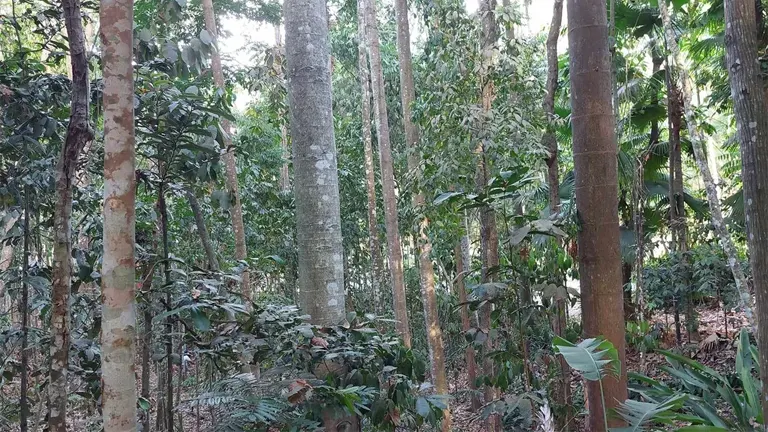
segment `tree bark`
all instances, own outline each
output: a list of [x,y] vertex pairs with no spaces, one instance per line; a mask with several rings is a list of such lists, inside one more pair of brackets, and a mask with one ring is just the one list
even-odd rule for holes
[[[465,335],[472,326],[469,308],[467,302],[468,300],[465,281],[466,275],[471,269],[471,264],[468,233],[465,233],[461,238],[455,249],[456,281],[459,300],[462,325],[462,330]],[[481,403],[476,394],[477,386],[476,382],[477,376],[477,367],[474,348],[471,343],[465,350],[465,354],[467,371],[467,378],[469,387],[472,392],[471,397],[471,410],[474,412],[481,408]]]
[[[280,133],[281,133],[281,139],[280,144],[283,161],[280,170],[280,176],[279,185],[281,193],[288,193],[291,191],[290,174],[290,169],[289,167],[291,155],[289,145],[287,121],[287,116],[284,109],[280,108],[278,112]],[[275,59],[277,71],[277,78],[282,84],[285,80],[283,66],[284,48],[282,44],[282,37],[280,23],[274,24],[275,36]]]
[[310,314],[314,323],[329,325],[341,323],[345,316],[343,255],[336,151],[333,126],[330,56],[326,4],[324,0],[286,0],[284,7],[286,40],[288,99],[294,162],[298,249],[299,253],[299,287],[301,294],[301,304],[306,313]]
[[366,189],[368,205],[367,218],[369,234],[369,247],[370,251],[372,287],[375,312],[379,313],[380,294],[383,284],[383,263],[380,244],[377,211],[376,184],[371,129],[371,96],[369,67],[366,55],[366,27],[365,23],[366,17],[364,0],[358,0],[358,66],[361,89],[361,95],[362,133],[364,149],[364,158],[366,181]]
[[48,424],[50,432],[66,432],[67,402],[68,398],[67,375],[69,360],[70,334],[69,300],[71,288],[72,270],[72,243],[71,222],[73,202],[73,182],[77,168],[77,161],[86,143],[92,139],[92,134],[88,119],[90,94],[89,87],[88,62],[86,55],[82,19],[79,0],[63,0],[62,3],[70,50],[72,85],[70,116],[66,137],[56,169],[56,204],[54,218],[54,237],[53,250],[51,326],[52,335],[49,398],[49,419]]
[[[172,282],[171,278],[169,242],[168,233],[168,214],[165,196],[166,190],[166,186],[165,182],[161,180],[158,189],[158,196],[156,205],[162,242],[163,282],[163,287],[166,291],[165,307],[167,311],[172,310]],[[173,329],[172,320],[169,315],[165,320],[166,335],[165,352],[166,369],[165,373],[166,377],[165,387],[166,397],[165,401],[166,405],[165,412],[165,427],[168,432],[174,432],[174,403],[173,380]],[[165,168],[161,165],[160,172],[161,179],[166,178]]]
[[734,276],[736,287],[741,305],[752,328],[756,328],[751,298],[745,275],[732,239],[725,224],[716,186],[709,168],[703,148],[704,138],[698,126],[692,107],[690,86],[688,73],[681,61],[682,57],[675,36],[667,6],[664,1],[659,1],[659,8],[664,26],[667,46],[672,54],[672,62],[677,69],[681,83],[680,89],[682,98],[685,117],[696,161],[702,176],[707,195],[713,226],[728,259],[729,266]]
[[207,257],[209,269],[214,272],[219,270],[219,263],[207,229],[200,205],[195,194],[190,190],[186,190],[185,192],[195,219],[197,230],[200,237],[201,243],[205,251]]
[[[27,279],[29,275],[30,237],[30,210],[31,202],[30,185],[24,185],[24,221],[22,267],[22,289],[20,306],[21,322],[21,352],[20,403],[20,432],[28,432],[29,409],[28,390],[28,381],[29,377],[28,373],[29,365],[28,339],[29,329],[29,286]],[[27,147],[25,143],[24,148],[26,154]]]
[[[228,191],[233,201],[231,214],[235,241],[235,258],[240,261],[247,260],[247,251],[241,201],[239,191],[235,150],[231,141],[231,128],[228,120],[222,119],[221,123],[226,151],[223,156],[225,164],[225,178]],[[216,44],[218,36],[213,0],[202,0],[203,9],[206,29]],[[225,85],[219,49],[214,49],[211,54],[211,66],[214,84],[224,91]],[[241,293],[246,306],[250,311],[251,303],[251,293],[249,271],[247,267],[242,272]]]
[[[0,240],[0,273],[5,272],[11,266],[13,259],[14,248],[10,241],[6,243],[1,237]],[[9,217],[4,227],[3,236],[5,236],[13,227],[19,218],[20,217],[17,216],[13,217]],[[4,301],[6,297],[5,281],[0,278],[0,301]],[[4,310],[0,312],[5,312]]]
[[[481,0],[479,11],[482,27],[482,59],[480,71],[482,120],[478,145],[475,151],[477,158],[477,165],[475,179],[476,192],[481,193],[487,185],[490,179],[490,169],[485,147],[486,135],[490,134],[488,123],[492,114],[492,105],[495,98],[495,86],[490,74],[493,64],[493,54],[498,38],[498,30],[495,16],[496,0]],[[487,204],[480,209],[481,267],[481,283],[491,283],[495,281],[499,265],[499,246],[498,233],[495,216],[495,211]],[[492,304],[487,301],[478,311],[480,329],[488,336],[484,345],[485,357],[483,364],[484,373],[489,377],[495,377],[493,360],[487,355],[493,350],[493,342],[490,336]],[[500,430],[500,420],[498,415],[491,415],[486,422],[486,429],[491,432]],[[494,386],[486,386],[484,393],[486,405],[496,399],[496,392]]]
[[135,161],[133,67],[133,1],[102,0],[100,9],[101,39],[103,48],[104,106],[104,250],[102,268],[103,313],[102,322],[102,347],[103,423],[105,432],[122,432],[135,431],[137,427],[135,360],[136,321],[135,302],[135,260],[134,256],[135,238]]
[[[611,376],[603,380],[605,407],[602,403],[599,382],[588,382],[589,429],[593,431],[605,431],[603,410],[614,408],[627,398],[623,300],[619,238],[617,145],[611,86],[611,58],[608,46],[608,31],[605,0],[568,0],[568,20],[572,92],[571,96],[576,198],[580,228],[578,236],[578,249],[583,316],[586,337],[603,336],[617,348],[621,364],[620,377]],[[621,422],[613,419],[608,426],[619,426]]]
[[389,265],[392,282],[394,309],[396,322],[396,328],[406,347],[411,347],[411,335],[409,326],[403,268],[403,256],[399,229],[393,158],[391,149],[384,79],[381,59],[379,35],[375,2],[371,0],[364,0],[366,7],[366,31],[368,52],[371,71],[372,90],[374,111],[379,149],[379,157],[381,177]]
[[[410,30],[408,18],[408,0],[395,0],[395,6],[397,25],[397,47],[400,70],[400,87],[406,143],[409,151],[408,158],[408,169],[417,179],[417,189],[413,195],[413,205],[420,220],[416,229],[418,237],[418,258],[421,290],[423,298],[427,341],[431,365],[432,380],[437,394],[448,396],[449,391],[446,373],[444,347],[436,294],[434,267],[431,256],[432,244],[428,234],[429,220],[424,213],[426,209],[426,199],[420,183],[423,177],[421,166],[419,130],[412,120],[411,107],[415,100],[415,93],[411,52],[410,47]],[[447,407],[443,413],[441,427],[444,432],[451,431],[451,411]]]
[[[152,285],[154,277],[155,264],[147,262],[143,272],[141,289],[143,293],[145,301],[143,307],[144,328],[141,336],[142,342],[142,360],[141,397],[149,401],[151,385],[150,378],[151,372],[150,368],[151,350],[152,324],[153,315],[152,312]],[[143,431],[150,431],[151,417],[151,410],[147,410],[142,416]]]
[[[757,307],[758,347],[763,395],[768,395],[768,118],[768,105],[763,92],[763,83],[758,55],[758,32],[756,26],[756,4],[754,0],[726,0],[725,5],[726,35],[726,63],[728,68],[742,158],[742,172],[748,245]],[[768,418],[768,398],[762,397],[761,401],[763,418]]]

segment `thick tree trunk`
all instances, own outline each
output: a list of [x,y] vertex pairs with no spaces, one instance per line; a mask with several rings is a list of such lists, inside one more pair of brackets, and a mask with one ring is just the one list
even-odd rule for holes
[[301,304],[305,312],[311,315],[314,323],[330,325],[340,323],[345,317],[343,254],[341,230],[336,151],[334,139],[327,14],[325,0],[286,0],[284,7],[286,34],[287,78],[295,179],[294,189],[296,197],[297,231],[299,258],[299,287],[301,294]]
[[403,256],[398,222],[397,199],[395,188],[394,166],[391,146],[386,102],[385,85],[380,52],[380,44],[375,2],[371,0],[364,0],[366,12],[366,31],[368,52],[371,70],[372,91],[374,111],[379,149],[379,157],[381,177],[389,265],[392,282],[394,308],[397,330],[407,347],[411,347],[411,335],[408,318],[403,267]]
[[[312,316],[312,322],[321,325],[333,325],[341,322],[345,317],[344,268],[336,152],[333,124],[330,52],[326,4],[325,0],[286,0],[283,6],[286,34],[288,101],[293,151],[299,259],[299,287],[304,311]],[[356,416],[327,409],[323,414],[324,429],[329,432],[354,432],[360,430],[360,422]]]
[[69,360],[70,334],[69,301],[71,288],[72,268],[72,246],[71,223],[73,201],[73,182],[77,167],[78,158],[86,143],[92,139],[92,134],[88,119],[90,94],[89,90],[88,63],[86,56],[82,19],[79,0],[63,0],[62,3],[69,42],[72,78],[72,99],[67,134],[56,169],[56,204],[54,218],[54,239],[53,250],[51,326],[52,335],[49,398],[49,431],[54,432],[66,432],[67,402],[68,398],[67,375]]
[[102,318],[102,347],[103,423],[105,432],[121,432],[136,431],[137,425],[135,359],[136,321],[135,302],[135,267],[134,263],[135,233],[135,161],[133,68],[132,64],[133,34],[133,1],[116,2],[112,0],[102,0],[100,9],[101,39],[103,48],[104,106],[104,250],[102,268],[103,313]]
[[[459,302],[461,306],[460,312],[462,323],[462,331],[466,334],[473,325],[470,316],[470,312],[467,303],[468,299],[465,280],[467,274],[471,268],[471,264],[468,232],[461,236],[460,242],[456,245],[455,252],[456,280]],[[481,408],[481,403],[476,394],[477,387],[476,383],[477,375],[477,367],[474,348],[471,344],[465,349],[465,353],[467,372],[467,378],[469,387],[472,392],[471,399],[471,410],[474,412]]]
[[[596,382],[588,382],[589,429],[593,431],[605,431],[603,410],[614,408],[627,398],[623,301],[619,239],[617,146],[611,89],[611,58],[608,47],[608,31],[605,0],[568,0],[568,20],[572,93],[571,97],[576,199],[580,228],[578,236],[578,249],[583,316],[586,337],[603,336],[617,348],[621,363],[620,377],[610,377],[603,380],[605,406],[602,405],[600,385]],[[609,425],[617,426],[622,423],[614,421]]]
[[219,271],[219,265],[213,245],[211,241],[202,211],[200,205],[194,192],[190,190],[186,190],[185,192],[195,219],[197,229],[201,242],[206,254],[208,262],[208,266],[211,271]]
[[[495,98],[495,90],[494,83],[490,76],[493,65],[493,54],[498,37],[498,30],[495,16],[496,0],[481,0],[480,5],[480,15],[482,22],[482,62],[480,71],[482,118],[481,135],[475,152],[478,158],[475,179],[477,193],[482,192],[490,180],[490,169],[484,142],[490,132],[487,124],[490,120],[493,102]],[[479,208],[480,214],[481,259],[482,264],[481,283],[495,282],[499,264],[499,245],[498,234],[494,210],[489,205]],[[495,377],[493,360],[487,355],[493,350],[493,342],[490,336],[492,304],[488,301],[478,310],[480,330],[488,335],[484,348],[485,356],[483,367],[486,376]],[[491,432],[500,430],[500,418],[496,415],[491,415],[486,424],[487,430]],[[486,405],[496,399],[496,389],[492,386],[486,386],[484,393]]]
[[682,58],[672,25],[667,5],[664,1],[659,1],[659,8],[665,30],[666,43],[672,54],[672,61],[677,69],[681,83],[681,92],[685,117],[696,161],[702,176],[707,195],[713,226],[728,259],[729,265],[733,274],[741,306],[752,328],[756,326],[753,312],[751,296],[736,248],[725,224],[716,186],[709,168],[703,148],[704,138],[698,126],[692,107],[690,86],[688,73],[681,63]]
[[375,175],[371,128],[371,96],[369,67],[366,52],[366,10],[364,0],[358,0],[358,66],[361,94],[362,133],[364,149],[364,158],[366,181],[366,189],[368,205],[368,222],[372,288],[375,312],[379,314],[381,290],[384,284],[383,279],[383,271],[384,267],[382,258],[378,224]]
[[[768,395],[768,105],[763,92],[763,83],[758,55],[755,0],[726,0],[725,5],[726,35],[726,56],[738,132],[741,148],[747,235],[757,308],[758,344],[763,395]],[[768,418],[768,397],[761,398],[763,418]]]
[[[241,201],[239,191],[235,150],[231,142],[231,128],[228,120],[223,119],[221,124],[224,135],[224,143],[227,151],[223,155],[225,163],[225,174],[226,185],[230,195],[234,200],[231,213],[235,243],[235,259],[240,260],[247,260],[247,251]],[[218,37],[218,33],[213,5],[213,0],[202,0],[206,29],[216,43]],[[225,89],[225,85],[220,54],[218,48],[211,51],[211,67],[213,74],[214,84],[221,89]],[[249,271],[246,267],[242,274],[241,291],[246,306],[250,311],[251,303],[251,293]]]
[[[415,94],[411,53],[410,48],[410,30],[408,18],[408,0],[395,0],[397,24],[397,46],[400,69],[400,87],[406,143],[409,150],[408,169],[418,179],[413,198],[413,205],[419,215],[424,212],[426,205],[425,196],[420,184],[423,174],[421,169],[420,142],[419,132],[412,119],[411,105],[415,102]],[[423,296],[427,341],[430,357],[432,378],[436,393],[448,396],[449,391],[446,374],[444,347],[436,294],[434,268],[431,256],[432,243],[428,235],[429,219],[425,216],[420,216],[417,229],[418,237],[418,257],[421,291]],[[451,410],[446,407],[441,425],[442,431],[447,432],[451,430]]]

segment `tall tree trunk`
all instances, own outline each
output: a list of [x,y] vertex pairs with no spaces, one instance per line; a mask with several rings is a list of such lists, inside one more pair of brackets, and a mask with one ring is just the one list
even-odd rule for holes
[[743,180],[747,235],[757,308],[758,346],[763,395],[761,399],[763,418],[768,418],[768,364],[768,104],[762,90],[764,85],[758,55],[755,0],[726,0],[725,5],[726,35],[726,56],[742,158],[742,176]]
[[135,360],[136,321],[135,302],[135,161],[133,68],[132,64],[133,34],[133,1],[102,0],[100,9],[101,39],[103,48],[104,106],[104,248],[102,268],[103,313],[102,318],[102,347],[103,423],[105,432],[122,432],[135,431],[137,427]]
[[299,286],[303,309],[312,316],[312,322],[329,325],[340,323],[345,317],[343,254],[341,230],[336,150],[334,139],[328,27],[325,0],[286,0],[284,7],[286,38],[288,96],[294,165],[299,261]]
[[[468,300],[465,279],[467,274],[471,269],[471,264],[469,242],[469,236],[466,232],[457,244],[455,250],[456,281],[459,300],[461,307],[460,311],[462,324],[462,331],[466,334],[472,326],[469,308],[467,304]],[[480,409],[481,403],[476,393],[477,387],[476,383],[477,375],[477,368],[474,345],[470,344],[465,350],[468,384],[471,391],[471,410],[474,412]]]
[[732,239],[725,224],[716,186],[709,168],[703,148],[704,138],[698,126],[692,107],[690,85],[688,73],[681,61],[682,57],[676,39],[669,12],[665,1],[659,1],[659,7],[664,26],[667,45],[672,54],[672,61],[677,69],[681,83],[681,92],[685,117],[696,161],[702,176],[707,195],[713,226],[728,259],[729,266],[734,276],[736,287],[741,305],[752,328],[756,327],[752,306],[751,297],[744,272]]
[[[159,216],[159,225],[161,233],[162,242],[163,278],[163,287],[166,291],[166,310],[172,310],[172,300],[170,258],[168,231],[168,214],[165,196],[166,188],[165,180],[161,181],[158,187],[158,197],[156,205]],[[166,336],[165,351],[166,368],[165,375],[167,380],[165,383],[166,400],[165,417],[166,422],[165,427],[168,432],[174,432],[174,403],[173,380],[173,329],[172,320],[169,315],[165,320]],[[161,179],[166,178],[165,168],[161,166],[160,171],[160,175]]]
[[[345,318],[344,267],[344,255],[341,232],[340,209],[336,151],[333,124],[330,49],[328,37],[328,17],[325,0],[286,0],[283,6],[286,34],[288,101],[293,149],[299,261],[299,286],[303,308],[312,318],[312,322],[322,325],[335,325]],[[324,429],[329,432],[345,431],[354,432],[360,430],[359,418],[327,409],[323,414]]]
[[190,190],[185,190],[185,192],[195,219],[197,229],[201,242],[206,254],[208,262],[208,266],[211,271],[219,271],[219,265],[217,257],[209,236],[208,230],[206,226],[205,221],[200,205],[194,192]]
[[[430,356],[432,380],[437,394],[448,396],[449,391],[446,374],[444,347],[436,294],[434,268],[431,256],[432,243],[428,235],[429,219],[423,214],[426,208],[426,199],[420,183],[423,176],[421,165],[419,130],[412,120],[411,107],[415,100],[415,94],[412,61],[410,46],[410,32],[407,0],[396,0],[395,5],[397,24],[397,46],[400,69],[400,87],[406,143],[409,150],[408,161],[408,170],[417,177],[417,189],[413,196],[413,205],[420,218],[417,229],[418,237],[418,258],[421,290],[423,298],[427,341]],[[451,410],[446,407],[441,425],[442,431],[447,432],[451,430]]]
[[394,309],[397,329],[406,347],[411,347],[411,335],[409,326],[403,268],[403,256],[398,222],[397,199],[395,192],[394,166],[390,140],[384,78],[380,50],[380,44],[375,1],[371,0],[364,0],[366,12],[366,32],[371,74],[373,101],[379,149],[379,157],[382,187],[389,265],[392,282]]
[[[493,64],[493,54],[498,38],[498,30],[495,16],[496,0],[481,0],[480,5],[480,15],[482,22],[482,62],[480,70],[482,121],[479,143],[475,151],[478,159],[475,180],[477,192],[481,193],[487,185],[490,179],[490,167],[484,144],[490,131],[488,124],[492,115],[492,105],[495,98],[495,86],[490,74]],[[481,259],[482,264],[481,283],[490,283],[495,281],[499,263],[499,243],[495,211],[487,205],[479,209],[480,213]],[[488,356],[493,348],[493,342],[490,336],[492,307],[490,302],[486,302],[479,310],[479,328],[488,336],[484,346],[485,356],[483,368],[486,376],[495,377],[493,360]],[[486,426],[487,430],[491,432],[500,430],[500,418],[496,415],[492,415],[488,420]],[[494,386],[486,386],[484,393],[486,405],[496,399],[496,392]]]
[[[223,155],[225,163],[225,174],[226,185],[230,195],[234,200],[231,213],[235,243],[235,259],[240,260],[247,260],[247,251],[241,201],[239,191],[235,150],[232,146],[230,122],[224,118],[221,123],[224,136],[224,143],[227,151]],[[218,37],[218,33],[213,5],[213,0],[202,0],[206,29],[216,43]],[[211,66],[214,84],[219,88],[223,90],[225,86],[220,54],[218,48],[211,52]],[[251,293],[249,271],[247,266],[242,274],[241,291],[246,306],[250,311],[251,303]]]
[[[281,141],[282,164],[280,170],[280,176],[279,185],[281,193],[289,193],[291,190],[290,175],[290,171],[289,167],[291,155],[288,136],[287,116],[284,109],[280,108],[278,112]],[[274,25],[275,35],[275,55],[276,67],[278,71],[277,79],[283,84],[285,80],[283,69],[283,61],[284,55],[283,50],[281,28],[279,23]]]
[[379,313],[381,289],[383,285],[383,263],[380,244],[377,211],[376,186],[371,128],[371,96],[369,67],[366,55],[366,17],[364,0],[358,0],[358,67],[361,92],[362,133],[364,149],[364,158],[366,181],[366,189],[368,205],[368,215],[369,245],[372,275],[371,273],[374,308],[377,314]]
[[86,56],[82,19],[79,0],[63,0],[62,3],[70,49],[72,85],[70,116],[66,137],[56,169],[56,203],[54,219],[54,239],[53,250],[51,327],[52,333],[49,397],[49,431],[54,432],[66,432],[67,402],[68,398],[67,377],[70,341],[69,306],[72,272],[72,246],[71,223],[73,200],[73,182],[77,167],[78,158],[86,143],[93,138],[88,119],[90,94],[89,90],[88,63]]
[[[31,189],[29,185],[24,185],[24,226],[23,239],[22,272],[22,289],[20,306],[21,322],[21,351],[20,404],[20,432],[28,432],[29,409],[28,390],[28,381],[29,377],[28,373],[29,365],[28,339],[29,327],[29,286],[27,279],[29,275],[30,237],[30,210],[31,202],[30,191]],[[24,145],[25,154],[28,146]]]
[[[143,307],[143,317],[144,323],[143,332],[141,336],[142,342],[142,365],[141,388],[141,397],[148,401],[150,400],[150,391],[151,387],[150,378],[151,372],[150,368],[151,350],[152,322],[153,317],[152,312],[152,285],[154,277],[155,263],[146,262],[144,272],[143,270],[141,289],[143,293],[145,301]],[[142,417],[143,431],[150,431],[151,417],[151,410],[141,413]]]
[[[603,336],[615,346],[619,354],[621,365],[621,376],[606,378],[603,382],[605,407],[602,403],[600,385],[596,382],[588,382],[589,429],[593,431],[605,431],[604,410],[614,408],[627,398],[623,301],[619,239],[617,147],[611,88],[611,58],[608,46],[608,31],[605,0],[568,0],[568,20],[572,92],[571,96],[576,198],[580,228],[578,236],[578,249],[583,316],[586,337]],[[609,424],[616,427],[622,423],[614,420]]]
[[[10,241],[6,243],[3,238],[15,225],[19,218],[18,216],[12,216],[6,215],[7,219],[2,233],[3,237],[0,238],[0,273],[5,272],[12,264],[14,252],[14,248]],[[4,301],[2,305],[4,308],[6,296],[5,281],[0,278],[0,301]],[[0,310],[0,312],[5,312],[5,310]]]
[[[558,145],[554,129],[555,113],[555,100],[558,87],[558,60],[557,47],[562,20],[563,6],[563,0],[555,0],[553,6],[553,15],[546,43],[548,71],[546,85],[546,94],[544,99],[543,106],[548,122],[546,130],[542,138],[542,143],[548,151],[549,155],[546,161],[548,169],[549,203],[551,215],[558,214],[560,209],[559,182]],[[564,358],[560,357],[559,361],[561,372],[558,393],[558,403],[566,409],[566,416],[558,419],[558,430],[567,431],[571,415],[570,404],[570,369]],[[563,337],[567,326],[566,307],[565,299],[556,301],[556,313],[554,329],[558,336]]]

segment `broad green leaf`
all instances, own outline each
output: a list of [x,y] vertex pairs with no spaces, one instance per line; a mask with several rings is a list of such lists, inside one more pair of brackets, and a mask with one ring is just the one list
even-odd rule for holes
[[621,367],[618,356],[618,352],[610,341],[600,338],[594,338],[586,339],[578,344],[574,344],[560,337],[555,337],[553,341],[553,345],[555,352],[563,356],[570,367],[582,373],[585,379],[592,381],[598,381],[605,377],[608,373],[612,373],[618,377]]

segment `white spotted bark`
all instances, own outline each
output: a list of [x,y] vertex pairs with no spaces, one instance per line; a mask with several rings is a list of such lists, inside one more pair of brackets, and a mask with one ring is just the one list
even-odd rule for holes
[[133,35],[133,1],[102,0],[100,10],[101,36],[103,55],[104,156],[104,211],[102,279],[103,306],[102,321],[102,341],[103,425],[105,432],[134,432],[137,428],[135,357],[136,322],[135,299],[135,159],[133,67],[132,63]]

